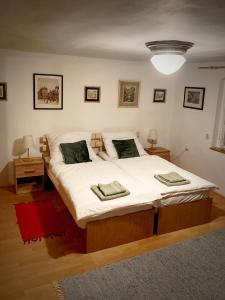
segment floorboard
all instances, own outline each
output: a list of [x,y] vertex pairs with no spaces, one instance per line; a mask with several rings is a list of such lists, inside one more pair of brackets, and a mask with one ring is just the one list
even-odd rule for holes
[[73,228],[62,237],[56,237],[52,239],[46,239],[28,244],[24,244],[20,236],[19,230],[16,221],[14,203],[26,202],[44,199],[51,199],[55,204],[58,210],[65,209],[63,203],[55,190],[15,195],[13,188],[0,188],[0,263],[1,267],[0,278],[0,298],[5,300],[12,299],[20,300],[37,299],[56,299],[56,293],[51,282],[64,277],[93,269],[137,255],[146,252],[188,239],[223,228],[225,228],[225,198],[218,194],[213,194],[213,203],[211,219],[210,223],[158,236],[154,236],[146,239],[88,254],[84,254],[84,244],[79,230],[74,224]]

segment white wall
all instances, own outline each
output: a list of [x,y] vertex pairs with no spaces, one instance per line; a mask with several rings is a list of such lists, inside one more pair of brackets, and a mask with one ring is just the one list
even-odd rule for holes
[[[197,69],[200,64],[190,63],[185,65],[181,71],[176,75],[175,92],[175,99],[170,138],[170,147],[173,153],[173,161],[182,167],[217,184],[220,188],[219,192],[225,195],[225,155],[221,153],[210,150],[212,143],[215,118],[217,105],[220,82],[222,78],[225,78],[225,69],[215,70]],[[202,87],[206,87],[205,94],[204,106],[203,110],[198,110],[186,108],[183,107],[184,91],[184,86]],[[189,151],[184,152],[185,147],[188,147]],[[209,135],[209,139],[205,138],[207,133]],[[215,63],[209,63],[208,65],[215,65]],[[217,65],[225,65],[224,62]]]
[[[37,139],[43,134],[61,129],[90,130],[94,132],[104,130],[116,130],[131,129],[138,130],[141,134],[141,140],[146,146],[146,136],[149,128],[157,128],[158,132],[160,145],[168,146],[174,96],[174,76],[164,76],[155,71],[149,62],[131,62],[77,57],[58,55],[39,54],[11,51],[0,51],[0,82],[8,82],[8,102],[0,102],[0,185],[12,183],[12,166],[9,162],[15,157],[15,142],[26,134],[31,134]],[[33,110],[33,73],[62,74],[64,81],[64,110]],[[118,108],[118,80],[141,80],[139,108]],[[101,86],[101,103],[84,103],[84,85],[92,85]],[[167,88],[167,98],[165,104],[153,103],[153,88]]]
[[[86,58],[58,55],[38,54],[12,51],[0,51],[0,82],[6,81],[8,85],[8,102],[0,102],[0,186],[13,182],[12,164],[10,162],[15,156],[15,142],[26,134],[32,134],[36,140],[45,133],[61,129],[90,130],[94,132],[104,130],[116,130],[131,129],[138,130],[141,134],[141,141],[145,146],[147,133],[150,128],[157,128],[159,139],[158,144],[169,147],[172,151],[172,158],[175,163],[205,178],[214,182],[220,186],[220,192],[225,195],[225,155],[209,149],[212,140],[220,80],[225,77],[225,70],[198,70],[198,64],[186,64],[176,75],[170,76],[161,75],[153,69],[149,62],[134,62]],[[64,78],[64,109],[59,111],[49,110],[33,110],[33,73],[63,74]],[[118,80],[141,80],[139,108],[118,108]],[[203,111],[183,108],[184,86],[201,86],[206,88],[204,107]],[[92,85],[101,86],[101,103],[84,103],[84,85]],[[153,103],[153,88],[167,88],[167,98],[165,104]],[[209,133],[209,139],[204,138]],[[185,147],[190,151],[184,152]]]

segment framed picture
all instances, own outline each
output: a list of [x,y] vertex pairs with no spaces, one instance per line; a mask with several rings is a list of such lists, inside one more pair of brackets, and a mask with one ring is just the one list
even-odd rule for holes
[[166,97],[166,89],[154,89],[154,91],[153,102],[164,103],[165,103]]
[[34,109],[41,109],[58,110],[63,109],[63,76],[61,75],[43,74],[33,74],[33,82],[34,104]]
[[7,99],[7,83],[0,83],[0,101],[6,101]]
[[185,86],[183,107],[187,108],[203,110],[204,98],[205,92],[205,88],[199,87],[186,87]]
[[139,81],[119,81],[119,107],[138,107],[140,83]]
[[100,101],[100,92],[101,88],[99,87],[95,87],[85,86],[84,93],[85,102],[90,102],[99,103]]

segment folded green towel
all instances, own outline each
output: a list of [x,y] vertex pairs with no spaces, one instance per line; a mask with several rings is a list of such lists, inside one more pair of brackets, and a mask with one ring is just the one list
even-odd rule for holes
[[103,194],[97,185],[92,185],[91,188],[92,191],[98,196],[100,200],[105,201],[115,199],[117,198],[126,196],[130,194],[131,193],[127,190],[125,190],[125,192],[120,193],[112,195],[106,196]]
[[158,176],[164,180],[165,180],[171,183],[186,181],[187,180],[178,174],[179,173],[173,172],[169,172],[171,173],[164,174],[160,174],[156,175]]
[[162,183],[168,186],[177,186],[181,185],[190,184],[190,181],[185,179],[181,181],[171,182],[168,181],[164,179],[158,175],[154,175],[154,177]]
[[114,181],[108,184],[98,184],[98,187],[103,194],[104,196],[108,196],[118,194],[125,192],[126,192],[126,190],[118,181]]

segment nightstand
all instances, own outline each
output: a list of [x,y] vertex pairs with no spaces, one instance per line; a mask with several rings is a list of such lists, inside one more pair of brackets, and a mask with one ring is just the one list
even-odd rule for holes
[[145,148],[145,151],[150,155],[155,155],[160,156],[160,157],[165,159],[169,161],[170,161],[170,150],[167,149],[162,147],[155,147],[153,148]]
[[44,186],[44,162],[42,158],[40,157],[33,157],[29,158],[25,158],[15,159],[14,162],[15,187],[16,192],[17,194],[43,190]]

